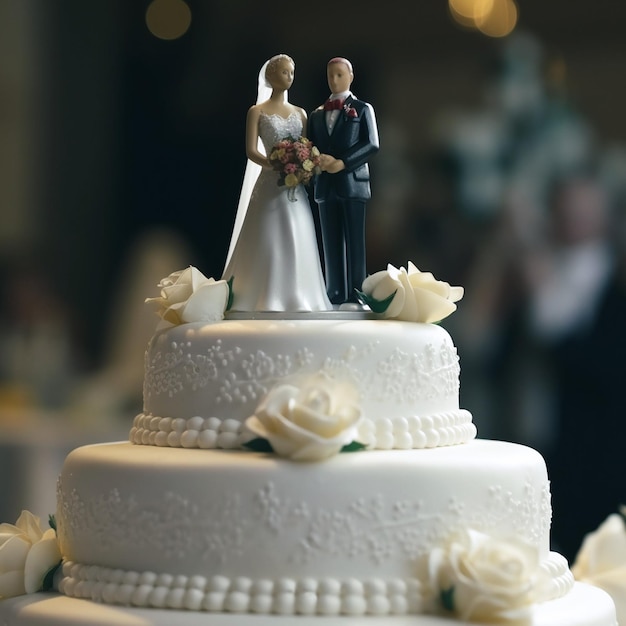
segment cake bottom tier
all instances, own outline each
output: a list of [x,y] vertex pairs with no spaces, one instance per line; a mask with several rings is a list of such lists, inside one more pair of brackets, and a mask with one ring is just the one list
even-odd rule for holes
[[[264,615],[215,614],[207,621],[207,615],[186,611],[166,611],[108,606],[85,600],[79,600],[55,594],[35,594],[0,601],[0,623],[15,626],[126,626],[198,626],[206,624],[213,626],[416,626],[464,626],[465,622],[429,616],[421,616],[416,620],[415,616],[383,617],[303,617]],[[602,590],[578,582],[565,597],[534,606],[531,620],[525,626],[617,626],[615,609],[611,598]],[[472,626],[481,626],[473,621]]]
[[[477,440],[459,447],[418,450],[343,453],[324,463],[292,463],[270,455],[245,451],[160,448],[117,443],[80,447],[68,455],[59,479],[57,519],[61,552],[65,560],[60,588],[65,595],[115,604],[218,612],[343,615],[423,613],[433,598],[433,586],[428,579],[428,560],[433,553],[444,551],[453,537],[469,530],[487,535],[493,542],[523,542],[545,583],[533,596],[533,601],[546,601],[565,595],[574,581],[564,558],[549,551],[550,491],[544,459],[531,448],[508,443]],[[496,556],[508,549],[496,548]]]

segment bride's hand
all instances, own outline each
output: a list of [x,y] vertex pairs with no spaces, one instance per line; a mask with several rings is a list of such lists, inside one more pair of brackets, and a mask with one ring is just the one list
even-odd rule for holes
[[320,154],[320,166],[321,170],[333,174],[342,171],[345,167],[344,162],[331,156],[327,154]]

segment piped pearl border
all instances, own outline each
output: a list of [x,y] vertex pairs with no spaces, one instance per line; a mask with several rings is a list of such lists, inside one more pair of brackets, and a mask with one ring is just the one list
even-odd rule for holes
[[231,580],[225,577],[177,576],[148,572],[142,573],[83,565],[67,561],[63,565],[63,577],[59,584],[59,591],[68,596],[112,604],[150,608],[182,609],[195,611],[298,615],[397,615],[422,612],[422,595],[421,584],[417,579],[395,580],[370,579],[365,581],[353,579],[341,580],[333,578],[296,580],[285,578],[278,580],[239,577]]
[[[476,437],[476,428],[472,421],[472,414],[463,408],[459,410],[425,416],[412,416],[405,418],[364,420],[359,428],[359,441],[371,449],[416,449],[440,447],[465,443]],[[150,414],[140,413],[135,418],[129,436],[130,443],[141,445],[209,449],[239,449],[245,441],[253,437],[238,420],[196,416],[188,419],[156,416]]]
[[[423,613],[427,602],[425,589],[417,578],[384,580],[376,578],[367,579],[305,578],[298,580],[283,578],[278,580],[241,577],[232,579],[222,576],[205,577],[198,575],[190,576],[128,571],[64,561],[58,590],[67,596],[111,604],[162,609],[182,609],[196,611],[296,615],[398,615]],[[565,596],[573,587],[574,579],[568,567],[566,559],[552,551],[540,566],[550,581],[536,601],[543,602]]]

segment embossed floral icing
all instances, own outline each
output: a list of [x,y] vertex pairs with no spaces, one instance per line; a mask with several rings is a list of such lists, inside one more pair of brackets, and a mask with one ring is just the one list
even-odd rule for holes
[[532,606],[543,593],[543,572],[539,565],[536,551],[526,544],[511,538],[504,540],[471,529],[467,529],[460,532],[441,547],[435,548],[428,557],[428,569],[431,588],[438,598],[440,605],[460,619],[490,623],[519,623],[527,619]]
[[281,384],[271,390],[258,406],[255,415],[246,420],[246,426],[258,436],[267,439],[277,454],[295,461],[319,461],[338,453],[344,445],[350,444],[356,439],[361,415],[356,391],[346,384],[342,384],[320,375],[302,381],[298,384]]
[[[380,311],[384,317],[408,321],[428,323],[438,322],[453,313],[457,308],[455,303],[463,297],[464,291],[462,287],[452,287],[449,283],[435,279],[432,273],[419,271],[413,263],[409,262],[407,268],[397,268],[389,264],[386,270],[380,271],[367,277],[362,286],[362,297],[365,303],[371,305],[376,312],[376,304],[383,305]],[[382,304],[388,301],[388,305]]]
[[149,303],[155,303],[159,305],[158,313],[164,321],[174,325],[193,322],[211,322],[221,320],[228,305],[229,293],[229,287],[226,281],[206,277],[196,268],[191,266],[183,270],[177,271],[162,279],[158,286],[162,290],[159,297],[145,299]]
[[61,557],[57,542],[55,529],[42,530],[39,518],[28,511],[23,511],[14,525],[6,523],[0,524],[0,598],[5,598],[41,591],[46,574],[60,563]]
[[619,624],[626,623],[626,526],[623,516],[626,512],[622,507],[622,515],[615,514],[611,515],[593,532],[586,536],[579,552],[572,567],[572,571],[576,579],[599,587],[611,595],[616,606]]

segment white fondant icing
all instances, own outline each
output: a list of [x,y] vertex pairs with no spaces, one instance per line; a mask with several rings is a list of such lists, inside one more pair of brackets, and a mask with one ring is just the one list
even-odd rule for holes
[[[213,324],[186,324],[157,333],[145,354],[144,412],[136,418],[130,437],[131,442],[146,445],[197,447],[239,447],[241,441],[232,435],[219,439],[225,423],[235,421],[240,424],[250,417],[269,390],[277,384],[307,375],[320,373],[352,383],[357,388],[363,413],[362,436],[369,447],[386,449],[431,447],[464,443],[474,438],[476,433],[470,413],[459,408],[459,366],[457,352],[448,333],[440,326],[395,321],[340,319],[253,320],[229,320]],[[159,431],[181,433],[169,436],[145,434]],[[217,431],[217,435],[199,435],[205,431]],[[228,432],[242,434],[233,426]]]
[[[453,533],[467,526],[500,537],[515,536],[532,546],[552,582],[542,599],[563,595],[571,585],[571,575],[563,558],[549,552],[550,502],[549,486],[544,461],[536,451],[513,444],[477,440],[463,446],[415,450],[376,451],[341,454],[323,463],[290,463],[270,455],[244,451],[165,449],[121,443],[89,446],[75,450],[67,457],[59,483],[58,523],[62,554],[75,565],[65,565],[64,593],[89,598],[98,590],[100,601],[120,603],[147,602],[147,606],[172,605],[188,595],[205,610],[250,610],[282,613],[302,611],[318,614],[337,614],[350,611],[373,614],[417,611],[423,602],[415,587],[421,559]],[[188,592],[190,579],[202,594]],[[290,584],[292,599],[279,584]]]

